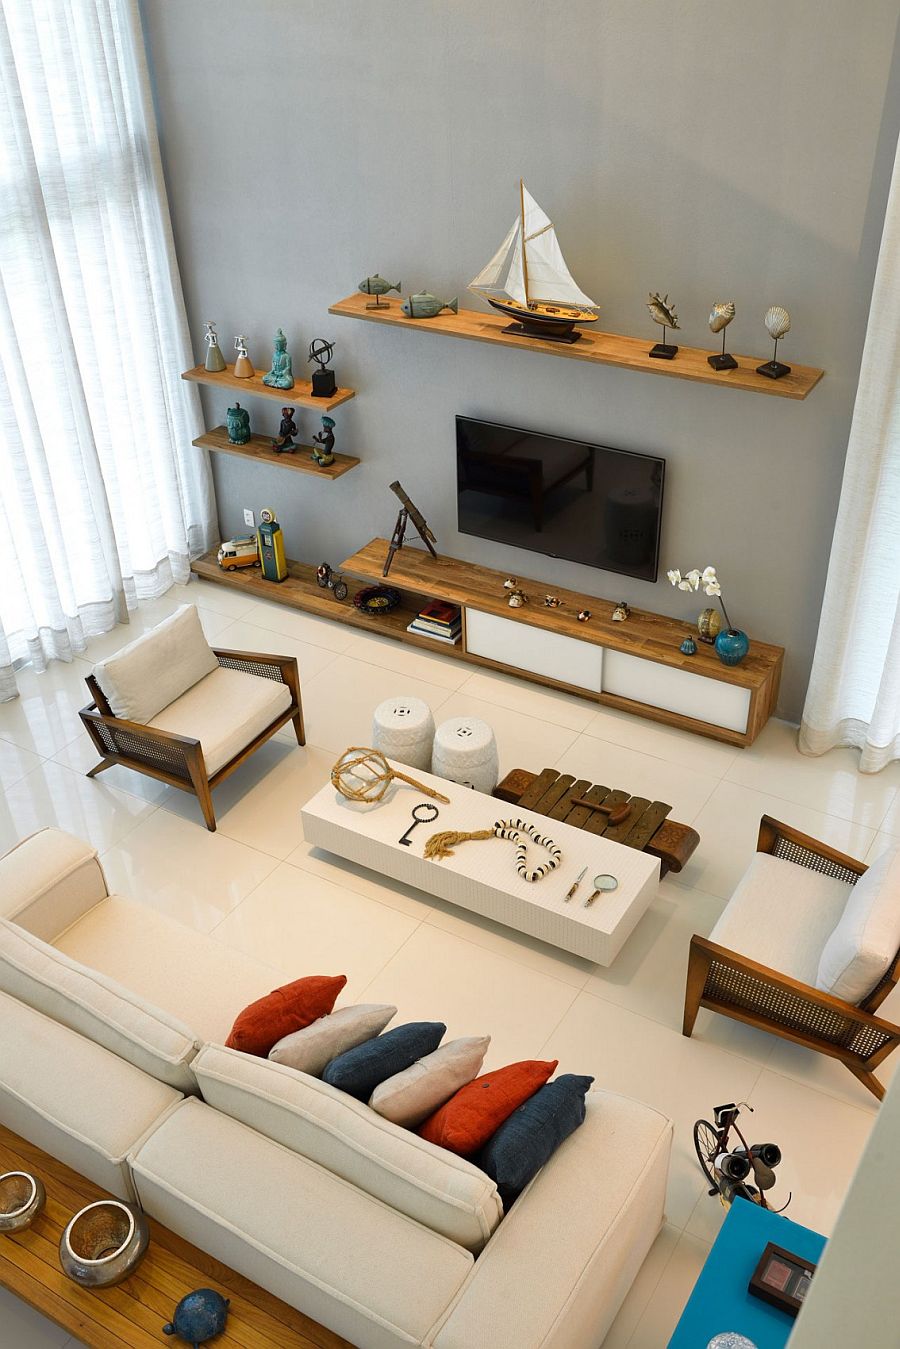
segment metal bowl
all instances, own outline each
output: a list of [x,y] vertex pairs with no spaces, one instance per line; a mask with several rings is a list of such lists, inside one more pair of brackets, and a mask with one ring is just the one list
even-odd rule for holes
[[0,1175],[0,1233],[13,1233],[28,1229],[47,1203],[45,1187],[39,1179],[24,1171],[13,1171]]
[[76,1284],[90,1288],[105,1288],[120,1282],[131,1273],[146,1253],[149,1242],[149,1227],[139,1206],[116,1200],[103,1200],[90,1204],[75,1214],[66,1227],[60,1240],[60,1262],[64,1273]]

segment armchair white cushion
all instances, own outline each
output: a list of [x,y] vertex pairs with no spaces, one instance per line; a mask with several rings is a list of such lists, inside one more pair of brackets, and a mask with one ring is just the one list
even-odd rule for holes
[[900,847],[889,850],[873,863],[852,888],[841,917],[826,942],[819,961],[815,987],[855,1004],[867,997],[884,976],[900,950]]
[[184,605],[157,626],[94,667],[93,673],[115,716],[145,724],[201,679],[218,668],[218,662],[204,635],[195,605]]
[[821,956],[825,945],[842,916],[853,887],[848,883],[768,853],[757,852],[710,934],[710,941],[807,985],[815,986]]
[[150,727],[199,740],[208,776],[212,776],[272,724],[276,718],[291,706],[291,691],[286,684],[241,671],[219,667],[215,668],[161,710],[148,723]]

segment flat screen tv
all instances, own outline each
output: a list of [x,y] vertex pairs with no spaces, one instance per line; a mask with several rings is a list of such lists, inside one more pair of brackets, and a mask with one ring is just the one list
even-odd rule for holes
[[456,420],[458,521],[460,532],[649,581],[657,579],[665,459],[458,416]]

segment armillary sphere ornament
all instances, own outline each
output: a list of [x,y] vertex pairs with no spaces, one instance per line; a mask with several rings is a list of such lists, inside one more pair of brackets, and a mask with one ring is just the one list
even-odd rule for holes
[[308,357],[308,361],[318,363],[320,367],[324,369],[332,357],[335,344],[326,339],[318,338],[310,342]]
[[336,379],[333,371],[327,368],[328,363],[332,357],[335,343],[323,338],[316,338],[309,344],[308,363],[316,363],[318,367],[314,372],[312,378],[312,396],[329,398],[334,396],[337,388]]

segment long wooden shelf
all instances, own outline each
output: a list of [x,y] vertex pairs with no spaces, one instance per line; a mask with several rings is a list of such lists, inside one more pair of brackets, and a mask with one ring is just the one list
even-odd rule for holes
[[262,375],[258,373],[250,378],[235,378],[232,366],[227,366],[224,372],[209,372],[202,364],[182,373],[182,379],[227,390],[229,396],[240,394],[276,400],[280,405],[299,406],[315,409],[322,413],[326,413],[355,397],[355,391],[349,388],[339,387],[334,395],[329,398],[312,397],[312,381],[295,379],[292,389],[277,389],[266,386],[262,381]]
[[225,453],[331,480],[337,479],[361,463],[359,458],[342,454],[334,454],[334,464],[320,467],[311,457],[313,446],[297,445],[293,452],[276,453],[271,447],[272,437],[252,434],[248,443],[243,445],[234,444],[229,440],[226,426],[220,426],[201,435],[192,442],[195,446],[205,448],[211,451]]
[[500,315],[461,308],[457,315],[447,310],[430,319],[410,319],[403,313],[399,300],[391,301],[390,307],[366,309],[371,297],[363,293],[355,293],[331,306],[328,313],[339,316],[543,353],[570,359],[608,365],[728,388],[799,400],[805,399],[824,374],[822,369],[791,363],[791,373],[776,381],[758,374],[756,369],[767,357],[736,356],[737,369],[715,373],[707,362],[711,350],[681,346],[674,360],[661,360],[648,356],[655,339],[650,331],[646,337],[637,338],[605,332],[583,331],[581,339],[570,345],[504,333],[508,320]]

